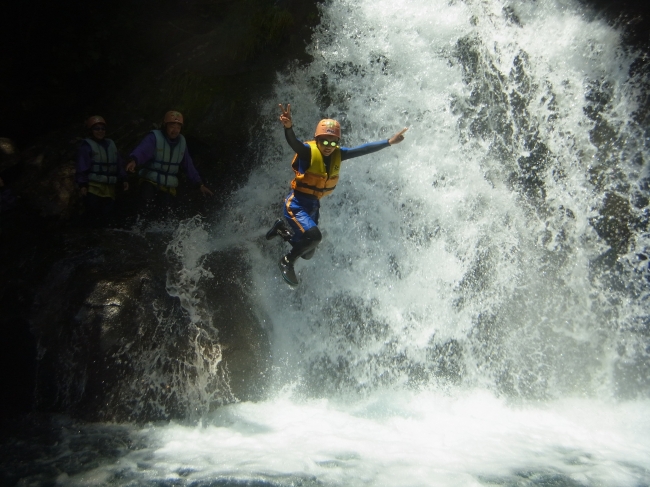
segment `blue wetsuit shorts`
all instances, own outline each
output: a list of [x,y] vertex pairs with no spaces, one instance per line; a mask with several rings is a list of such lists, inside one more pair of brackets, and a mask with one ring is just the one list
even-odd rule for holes
[[285,199],[284,204],[284,216],[291,227],[294,235],[289,242],[294,243],[299,242],[306,231],[318,225],[320,203],[318,199],[302,196],[292,190]]

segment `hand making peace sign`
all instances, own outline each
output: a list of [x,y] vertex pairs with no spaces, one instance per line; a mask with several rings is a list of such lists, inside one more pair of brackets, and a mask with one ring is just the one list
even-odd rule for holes
[[282,114],[281,112],[280,119],[281,123],[283,124],[285,128],[291,128],[292,126],[291,105],[287,103],[286,109],[284,108],[282,104],[279,104]]

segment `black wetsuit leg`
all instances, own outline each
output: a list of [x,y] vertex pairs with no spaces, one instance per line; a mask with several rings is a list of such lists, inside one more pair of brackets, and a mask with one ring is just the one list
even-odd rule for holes
[[308,259],[312,257],[317,247],[320,243],[322,239],[322,235],[318,227],[312,227],[304,233],[300,241],[294,244],[292,249],[286,257],[289,262],[292,263],[296,261],[299,257],[308,255],[305,259]]

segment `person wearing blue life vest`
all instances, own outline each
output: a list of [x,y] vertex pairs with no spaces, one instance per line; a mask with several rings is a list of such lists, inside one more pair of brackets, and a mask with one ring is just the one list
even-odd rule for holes
[[85,219],[93,224],[98,225],[105,223],[113,210],[116,197],[116,185],[121,182],[125,191],[129,189],[124,160],[118,152],[115,143],[110,139],[106,138],[106,123],[104,117],[96,115],[88,118],[85,124],[90,133],[88,137],[84,139],[79,147],[76,160],[75,180],[79,188],[84,201],[86,212]]
[[130,154],[126,170],[132,173],[138,168],[138,174],[140,178],[140,192],[143,202],[147,206],[158,202],[166,206],[172,204],[176,195],[179,182],[178,177],[180,168],[184,171],[191,183],[195,184],[204,195],[212,196],[213,192],[204,185],[189,153],[185,138],[180,132],[184,121],[182,113],[175,111],[168,111],[164,116],[161,130],[154,130],[149,133]]
[[279,264],[282,276],[289,285],[294,286],[299,284],[294,268],[294,264],[298,258],[311,259],[322,238],[318,225],[320,202],[321,198],[332,193],[338,181],[341,163],[346,160],[369,154],[399,143],[404,140],[405,128],[388,139],[364,144],[353,148],[340,147],[341,130],[340,125],[336,120],[328,119],[321,120],[316,127],[314,140],[304,143],[297,139],[292,127],[291,105],[287,104],[286,108],[280,103],[280,120],[285,130],[285,139],[296,153],[291,164],[296,175],[291,184],[291,190],[284,201],[284,219],[278,219],[266,234],[267,241],[279,236],[292,245],[292,250],[280,259]]

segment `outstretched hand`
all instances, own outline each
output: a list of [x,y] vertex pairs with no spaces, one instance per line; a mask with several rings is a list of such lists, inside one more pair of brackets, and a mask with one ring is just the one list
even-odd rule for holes
[[389,144],[392,145],[398,144],[404,140],[404,135],[403,135],[408,129],[409,128],[405,128],[399,132],[391,137],[388,141]]
[[285,109],[282,104],[278,104],[281,110],[280,120],[282,124],[283,124],[285,128],[291,128],[292,126],[291,105],[289,104],[288,103]]
[[206,185],[201,184],[199,188],[200,192],[204,195],[207,196],[213,196],[214,194],[210,189],[205,186]]

